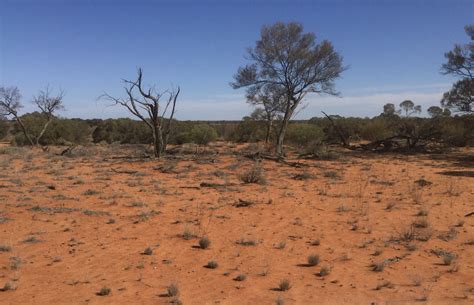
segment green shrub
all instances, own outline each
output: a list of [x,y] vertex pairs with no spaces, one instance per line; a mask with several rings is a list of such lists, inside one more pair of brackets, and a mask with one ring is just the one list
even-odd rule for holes
[[299,147],[303,147],[311,143],[320,143],[323,139],[324,135],[323,130],[319,127],[315,125],[311,124],[289,124],[286,136],[286,142],[290,143]]
[[[40,145],[59,145],[80,144],[84,144],[89,141],[90,131],[91,129],[85,120],[75,119],[53,118],[53,119],[40,140]],[[34,141],[38,137],[47,119],[41,114],[37,112],[33,112],[22,116],[21,118],[26,128],[28,133]],[[13,141],[18,146],[29,145],[19,125],[16,122],[13,126],[13,132],[14,136]]]
[[230,136],[229,140],[239,143],[248,143],[262,141],[265,139],[265,123],[261,121],[257,121],[249,117],[244,117],[242,121],[238,124],[232,132]]
[[193,143],[203,145],[207,145],[208,143],[216,140],[218,136],[216,130],[212,127],[206,124],[199,124],[193,126],[189,131],[185,131],[181,132],[176,135],[176,142],[179,144],[189,143]]
[[0,140],[4,139],[8,133],[9,127],[9,126],[8,122],[0,117]]

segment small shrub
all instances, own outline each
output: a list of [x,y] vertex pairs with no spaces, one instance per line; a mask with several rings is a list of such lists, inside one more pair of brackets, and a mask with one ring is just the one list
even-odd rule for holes
[[424,208],[423,208],[421,209],[417,212],[416,216],[428,216],[429,212],[430,211]]
[[298,174],[293,175],[293,179],[298,180],[306,180],[314,178],[314,175],[309,172],[306,170],[300,173],[296,173]]
[[241,239],[236,241],[236,244],[244,246],[255,246],[256,244],[257,243],[253,240],[247,239],[243,239],[243,238]]
[[385,210],[390,211],[394,209],[396,205],[397,204],[393,201],[389,201],[391,202],[388,202],[385,208]]
[[377,285],[375,289],[377,290],[381,290],[383,288],[393,288],[393,284],[389,281],[386,280],[382,282]]
[[147,247],[142,253],[144,255],[152,255],[153,253],[153,249],[151,247]]
[[281,280],[278,287],[280,291],[286,291],[290,289],[291,288],[290,281],[288,279],[284,279],[282,280]]
[[327,266],[323,266],[322,268],[321,266],[320,272],[319,270],[318,276],[323,277],[327,275],[329,275],[330,271],[330,268]]
[[2,288],[0,288],[0,291],[7,291],[14,290],[14,286],[9,282],[7,282],[7,284],[6,282]]
[[9,252],[11,251],[11,247],[9,246],[4,245],[0,245],[0,252]]
[[277,305],[284,305],[285,303],[284,299],[279,296],[276,300],[275,303]]
[[218,263],[215,261],[209,261],[205,267],[209,269],[216,269],[218,267]]
[[371,270],[375,272],[381,272],[383,271],[385,266],[385,262],[380,262],[378,263],[374,263],[370,265]]
[[199,241],[199,247],[202,249],[206,249],[210,246],[211,242],[209,238],[207,237],[202,237]]
[[286,242],[284,241],[280,242],[279,242],[276,247],[278,249],[284,249],[286,246]]
[[167,296],[172,297],[178,296],[179,294],[179,289],[177,284],[173,283],[167,287]]
[[263,169],[260,165],[256,164],[248,170],[242,173],[239,177],[242,182],[249,184],[264,184],[266,183],[266,179],[264,175]]
[[106,287],[102,287],[100,291],[96,293],[99,296],[106,296],[110,294],[111,293],[111,289]]
[[207,144],[216,140],[218,136],[217,131],[212,127],[206,124],[199,124],[193,126],[190,131],[180,132],[176,137],[176,142],[179,144],[189,143],[193,143],[203,145],[207,145]]
[[455,254],[451,253],[447,252],[449,253],[443,253],[442,258],[444,266],[445,265],[451,265],[451,264],[455,259],[456,258]]
[[413,226],[416,228],[427,228],[429,225],[429,223],[427,219],[425,218],[420,218],[422,219],[418,219],[413,222]]
[[29,237],[22,242],[27,243],[37,243],[41,241],[39,240],[35,237],[35,236],[31,236]]
[[196,236],[193,232],[186,228],[181,235],[182,238],[186,240],[189,240],[195,238]]
[[244,274],[240,274],[235,278],[233,279],[236,281],[242,281],[246,280],[247,276]]
[[320,260],[320,259],[319,255],[316,255],[312,254],[314,255],[309,255],[307,259],[307,264],[310,266],[315,266],[319,264]]
[[90,196],[98,194],[98,191],[91,189],[86,190],[83,194],[85,196]]

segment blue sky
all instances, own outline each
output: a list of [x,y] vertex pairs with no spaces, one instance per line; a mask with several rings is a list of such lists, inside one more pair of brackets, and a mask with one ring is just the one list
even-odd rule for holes
[[143,67],[145,82],[164,90],[174,85],[181,85],[182,93],[178,107],[177,119],[239,119],[252,110],[245,102],[243,90],[234,90],[228,85],[238,67],[246,62],[244,57],[246,48],[254,45],[259,36],[261,26],[279,21],[296,21],[302,23],[307,31],[314,32],[318,39],[330,39],[350,67],[336,83],[336,88],[343,94],[340,98],[312,95],[304,102],[308,105],[299,115],[299,119],[320,116],[320,111],[348,116],[371,116],[379,114],[384,104],[390,102],[398,104],[405,99],[410,99],[426,108],[430,105],[438,105],[442,94],[453,81],[451,77],[440,75],[439,70],[444,60],[443,54],[457,42],[466,42],[468,38],[463,29],[464,25],[474,22],[474,1],[222,1],[180,1],[42,0],[0,0],[0,84],[6,86],[18,86],[22,93],[26,112],[33,109],[29,102],[37,90],[47,85],[64,89],[66,110],[60,114],[66,117],[99,118],[128,116],[126,111],[96,98],[105,92],[119,96],[122,92],[121,78],[135,78],[136,67]]

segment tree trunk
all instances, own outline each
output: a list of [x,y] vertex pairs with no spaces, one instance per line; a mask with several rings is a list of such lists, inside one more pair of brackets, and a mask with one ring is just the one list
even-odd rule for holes
[[267,127],[265,139],[265,144],[268,144],[270,140],[271,131],[273,126],[273,120],[268,120],[267,123]]
[[276,148],[276,153],[278,157],[284,157],[283,145],[286,132],[290,117],[291,117],[291,113],[285,113],[285,115],[283,119],[281,127],[278,134]]
[[160,126],[155,125],[153,129],[153,139],[154,155],[156,158],[160,158],[164,152],[165,150],[162,133]]
[[46,122],[37,138],[36,137],[36,141],[35,145],[38,146],[39,144],[40,139],[42,138],[45,132],[50,124],[52,120],[51,118],[48,118],[47,122]]
[[31,146],[34,146],[34,142],[33,141],[29,135],[21,119],[15,115],[15,118],[18,123],[20,126],[23,132],[26,139],[27,139]]

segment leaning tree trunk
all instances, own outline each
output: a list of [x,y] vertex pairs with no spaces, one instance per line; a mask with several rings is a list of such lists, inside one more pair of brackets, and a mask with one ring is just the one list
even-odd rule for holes
[[25,137],[27,139],[31,146],[34,146],[34,142],[33,141],[29,135],[27,131],[25,126],[22,121],[19,117],[15,117],[16,119],[16,120],[20,126]]
[[35,145],[38,146],[39,146],[39,143],[41,139],[46,131],[52,120],[51,118],[48,118],[47,122],[46,122],[37,138],[36,137],[36,141]]

